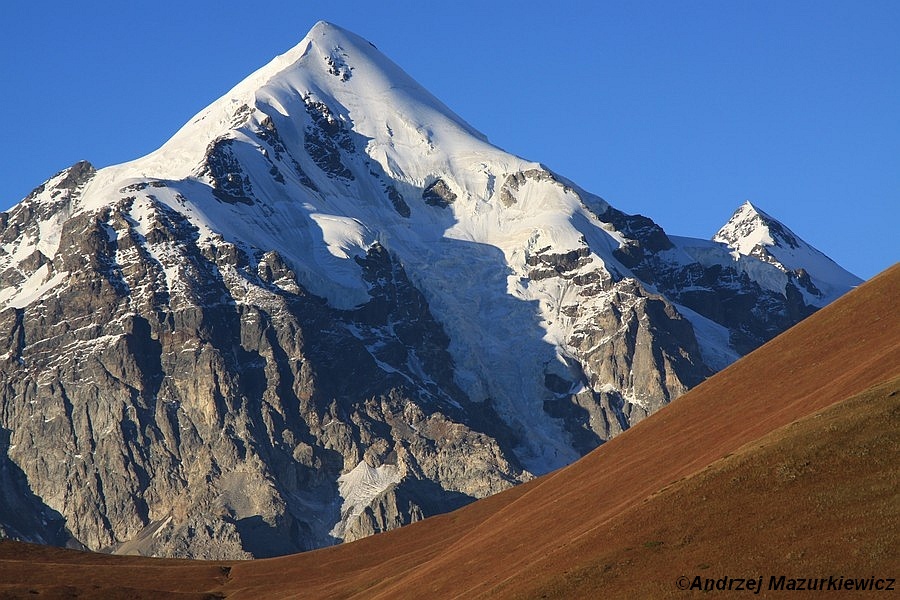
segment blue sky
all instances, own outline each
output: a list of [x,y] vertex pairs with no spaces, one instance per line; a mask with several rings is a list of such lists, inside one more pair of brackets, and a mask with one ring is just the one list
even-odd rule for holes
[[55,172],[83,158],[100,167],[136,158],[157,148],[188,119],[258,67],[299,42],[317,20],[328,20],[364,36],[449,106],[505,150],[542,163],[627,212],[649,215],[672,234],[709,238],[744,200],[750,200],[851,271],[867,279],[900,258],[900,1],[694,0],[555,2],[462,0],[440,3],[413,1],[211,1],[51,2],[4,2],[0,10],[0,113],[4,118],[0,148],[0,210],[7,209]]

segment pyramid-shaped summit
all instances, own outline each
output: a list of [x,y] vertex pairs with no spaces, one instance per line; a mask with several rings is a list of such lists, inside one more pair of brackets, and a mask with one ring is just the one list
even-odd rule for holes
[[777,220],[753,205],[750,201],[746,201],[735,212],[731,218],[716,234],[713,239],[728,245],[744,255],[748,255],[757,246],[778,246],[788,248],[798,248],[800,244],[796,235],[789,230]]
[[320,22],[304,40],[203,110],[156,152],[131,162],[96,170],[85,162],[60,172],[0,218],[0,326],[6,333],[0,352],[0,426],[9,436],[4,473],[22,473],[4,482],[0,530],[10,537],[126,553],[238,559],[299,551],[390,529],[489,495],[571,462],[621,432],[849,288],[837,285],[821,296],[806,289],[800,267],[821,292],[814,266],[775,254],[783,268],[762,256],[733,253],[728,244],[670,236],[647,217],[628,215],[543,166],[497,149],[360,36]]
[[833,300],[847,290],[860,284],[862,280],[846,271],[797,235],[776,219],[747,201],[737,209],[729,221],[716,233],[713,240],[727,245],[740,255],[757,257],[783,271],[798,274],[800,283],[805,292],[825,302]]

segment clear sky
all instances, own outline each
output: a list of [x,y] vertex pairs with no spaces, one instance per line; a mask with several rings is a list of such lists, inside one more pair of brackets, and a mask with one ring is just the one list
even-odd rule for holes
[[753,202],[855,274],[868,279],[900,258],[900,0],[611,0],[539,2],[527,0],[428,2],[424,1],[274,0],[262,2],[141,0],[72,2],[32,0],[3,2],[0,11],[0,108],[3,119],[0,153],[0,211],[9,208],[55,172],[83,158],[100,167],[130,160],[154,150],[196,113],[257,68],[298,43],[317,20],[328,20],[368,39],[450,107],[504,149],[547,166],[627,212],[649,215],[671,234],[710,238],[745,199]]

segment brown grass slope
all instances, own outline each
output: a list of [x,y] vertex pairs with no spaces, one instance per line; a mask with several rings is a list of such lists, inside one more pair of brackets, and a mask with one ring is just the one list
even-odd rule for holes
[[[833,577],[900,577],[900,417],[900,376],[777,430],[619,514],[605,526],[576,541],[529,576],[501,588],[498,595],[527,598],[595,598],[601,590],[603,598],[683,598],[695,595],[678,589],[679,577],[685,586],[730,578],[763,579],[763,597],[778,595],[769,589],[771,577],[788,579]],[[831,597],[846,598],[853,594],[833,591]],[[816,599],[829,596],[815,591]]]
[[[569,467],[452,513],[350,544],[294,556],[240,563],[192,563],[99,557],[60,559],[61,550],[30,559],[36,566],[26,568],[10,559],[23,545],[0,544],[0,592],[22,593],[25,586],[83,597],[105,597],[100,590],[112,593],[128,559],[126,586],[136,591],[149,589],[233,598],[574,597],[662,597],[691,595],[675,588],[676,577],[869,575],[897,576],[898,499],[897,378],[900,373],[900,322],[895,309],[900,292],[900,266],[895,266],[691,391],[673,404]],[[162,569],[176,583],[144,588]]]
[[225,597],[218,591],[227,579],[230,569],[226,563],[111,555],[78,551],[7,541],[0,541],[0,600],[11,598],[62,599],[72,598],[106,600],[209,600]]

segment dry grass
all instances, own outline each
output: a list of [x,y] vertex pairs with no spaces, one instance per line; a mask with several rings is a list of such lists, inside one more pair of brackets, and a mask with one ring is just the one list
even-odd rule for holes
[[211,600],[225,597],[220,589],[228,577],[230,566],[225,563],[138,557],[113,556],[93,553],[87,553],[8,541],[0,541],[0,599],[13,598],[60,599],[67,598],[116,600],[145,599]]
[[[864,578],[873,575],[900,577],[900,428],[900,376],[866,392],[781,428],[622,512],[607,524],[566,548],[546,566],[540,564],[535,575],[497,591],[516,598],[598,598],[641,598],[692,597],[675,586],[680,576],[718,579],[724,576],[751,578],[779,576],[811,578],[833,575]],[[848,597],[846,591],[833,597]]]

